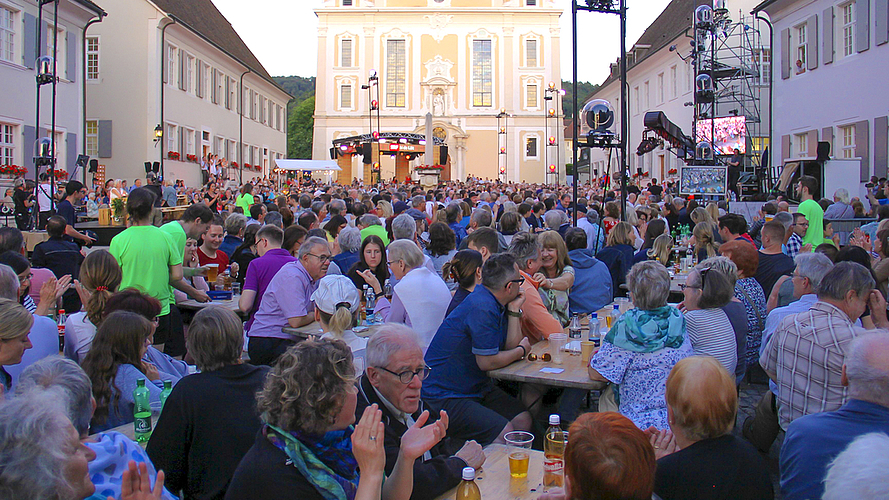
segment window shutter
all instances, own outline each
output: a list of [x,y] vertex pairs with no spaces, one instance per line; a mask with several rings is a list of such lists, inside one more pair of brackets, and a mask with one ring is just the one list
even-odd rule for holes
[[179,50],[178,53],[179,65],[178,63],[179,73],[179,90],[186,90],[186,61],[185,54],[183,50]]
[[818,130],[812,130],[807,133],[807,150],[809,156],[815,156],[817,151],[818,137]]
[[822,129],[822,136],[821,141],[828,142],[831,146],[831,151],[830,155],[833,156],[834,131],[833,127],[826,127]]
[[818,22],[817,15],[812,15],[807,19],[806,26],[806,38],[807,42],[806,55],[807,60],[806,65],[807,70],[815,70],[818,66]]
[[883,116],[875,118],[874,123],[874,175],[881,177],[886,177],[889,164],[889,117]]
[[179,127],[179,138],[178,151],[180,154],[180,160],[185,162],[187,153],[186,150],[186,132],[184,127]]
[[35,69],[35,64],[37,57],[36,49],[37,43],[37,19],[35,16],[25,13],[24,18],[23,56],[23,66],[31,69]]
[[791,75],[791,36],[790,29],[786,28],[781,33],[781,71],[782,79],[788,79]]
[[218,72],[214,69],[211,73],[211,102],[215,104],[219,103],[218,102],[218,87],[217,83],[218,79]]
[[869,49],[870,29],[869,0],[857,0],[855,3],[856,24],[855,25],[855,47],[858,52],[863,52]]
[[854,124],[855,128],[855,156],[861,158],[860,182],[867,182],[870,176],[869,153],[869,121],[865,120]]
[[77,134],[73,133],[67,133],[67,165],[65,165],[66,169],[69,173],[73,172],[78,154]]
[[[791,135],[785,135],[781,137],[782,153],[782,159],[785,160],[791,157]],[[635,156],[634,154],[630,157]]]
[[112,120],[98,120],[98,154],[99,158],[112,158]]
[[200,59],[196,59],[195,66],[196,77],[195,78],[195,95],[200,98],[204,97],[203,96],[204,83],[203,80],[203,64]]
[[875,10],[874,14],[875,20],[875,45],[879,46],[889,42],[889,0],[875,0]]
[[22,147],[23,154],[23,165],[27,167],[29,172],[28,177],[32,179],[34,174],[33,169],[33,165],[34,145],[36,141],[36,129],[32,126],[26,125],[22,127],[23,129],[23,149]]
[[822,18],[822,41],[823,63],[828,64],[832,63],[834,58],[834,12],[833,7],[829,7],[823,11]]
[[76,36],[73,32],[67,32],[66,65],[66,71],[67,79],[73,83],[76,79],[76,57],[78,50]]
[[168,66],[169,62],[168,59],[170,46],[166,44],[163,48],[162,57],[162,65],[163,83],[169,83],[171,77],[168,73]]

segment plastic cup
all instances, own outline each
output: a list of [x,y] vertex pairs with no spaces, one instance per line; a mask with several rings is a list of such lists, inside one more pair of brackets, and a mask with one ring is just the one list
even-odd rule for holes
[[590,361],[593,351],[595,347],[595,343],[592,341],[581,341],[581,348],[582,360],[585,365]]
[[557,364],[562,364],[563,360],[563,350],[567,339],[567,335],[563,333],[554,333],[549,336],[549,341],[553,362]]
[[241,294],[241,285],[238,281],[233,281],[231,284],[231,290],[234,298]]
[[208,283],[213,283],[217,280],[218,274],[218,264],[213,263],[213,264],[206,264],[207,270],[207,279]]
[[534,437],[531,433],[523,431],[515,431],[507,433],[504,437],[508,448],[508,457],[510,473],[511,477],[518,478],[523,478],[527,476],[530,457],[530,450]]

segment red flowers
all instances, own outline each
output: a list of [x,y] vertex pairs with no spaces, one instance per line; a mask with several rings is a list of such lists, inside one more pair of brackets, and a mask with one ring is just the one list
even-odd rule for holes
[[25,175],[28,171],[26,167],[14,165],[2,165],[0,168],[0,173],[6,174],[21,175]]
[[180,153],[175,151],[169,151],[167,154],[168,159],[173,160],[179,160],[180,158]]

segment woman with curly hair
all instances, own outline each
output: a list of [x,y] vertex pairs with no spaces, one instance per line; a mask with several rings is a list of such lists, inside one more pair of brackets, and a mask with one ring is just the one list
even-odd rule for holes
[[122,278],[121,270],[115,258],[107,250],[97,250],[90,253],[81,264],[79,281],[75,281],[75,288],[84,305],[82,310],[69,316],[65,325],[64,354],[68,358],[80,363],[89,351],[96,333],[96,325],[100,323],[104,314],[105,305],[107,301],[120,285]]
[[445,222],[436,222],[429,226],[429,241],[423,252],[430,257],[437,273],[447,281],[446,277],[443,277],[442,266],[453,258],[456,253],[456,237],[454,232]]
[[414,462],[443,438],[447,427],[447,416],[444,412],[436,423],[423,427],[430,415],[425,411],[402,437],[399,455],[393,473],[384,481],[385,454],[384,445],[384,426],[381,422],[381,412],[375,404],[367,407],[360,421],[354,426],[358,392],[351,350],[341,340],[318,340],[310,339],[291,347],[279,357],[256,400],[263,425],[254,443],[236,469],[226,495],[227,500],[263,498],[269,500],[298,498],[312,500],[408,500],[412,492]]
[[139,379],[147,379],[146,387],[149,391],[150,402],[159,403],[164,380],[169,380],[175,384],[180,377],[159,371],[155,365],[142,359],[151,343],[153,331],[151,322],[135,312],[117,311],[107,316],[98,329],[91,349],[84,359],[82,365],[92,382],[93,394],[97,405],[91,426],[92,432],[101,432],[133,421],[134,398],[133,393]]

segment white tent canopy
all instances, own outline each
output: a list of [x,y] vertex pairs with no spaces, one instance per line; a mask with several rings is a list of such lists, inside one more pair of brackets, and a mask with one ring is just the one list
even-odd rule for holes
[[342,169],[338,166],[336,161],[328,160],[313,160],[291,159],[277,159],[276,162],[277,167],[287,170],[296,171],[341,171]]

